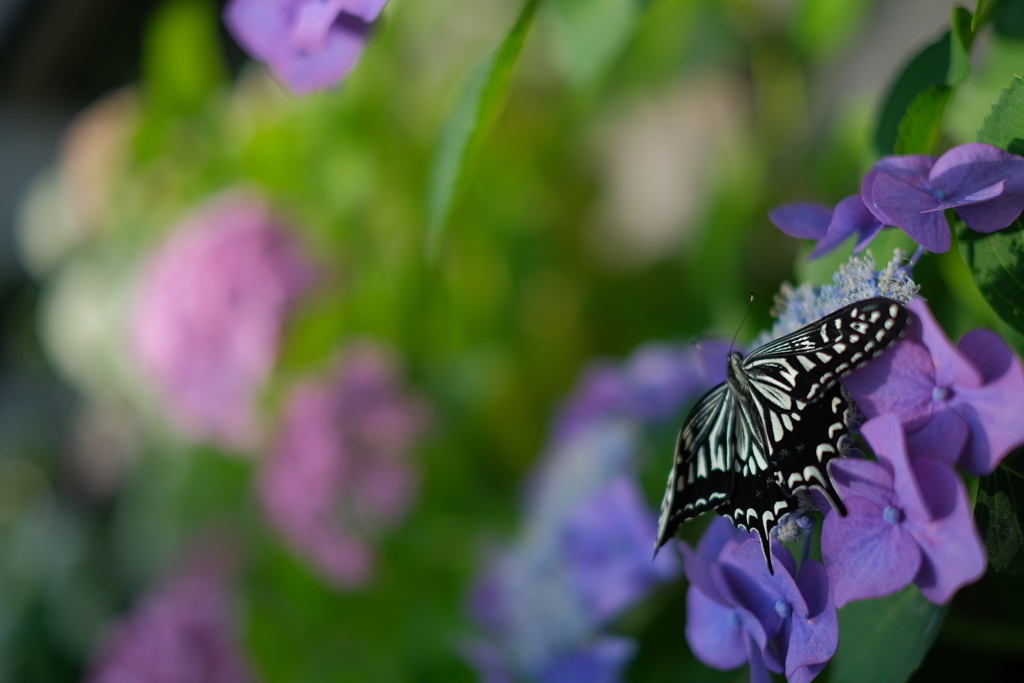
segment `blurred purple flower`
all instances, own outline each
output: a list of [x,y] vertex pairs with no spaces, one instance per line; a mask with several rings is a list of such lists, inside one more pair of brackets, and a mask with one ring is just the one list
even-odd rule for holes
[[220,197],[197,211],[159,248],[143,272],[133,323],[134,348],[141,364],[164,401],[171,419],[192,438],[210,438],[232,447],[252,446],[257,430],[254,406],[258,393],[276,361],[282,326],[299,298],[313,283],[314,270],[304,254],[260,201],[237,193]]
[[726,359],[729,351],[728,343],[715,340],[706,340],[694,345],[651,344],[637,349],[621,366],[609,361],[597,361],[586,370],[573,393],[564,403],[556,420],[554,435],[555,441],[562,441],[599,420],[622,418],[654,423],[676,418],[687,403],[710,387],[725,380]]
[[950,464],[926,456],[910,461],[898,417],[889,413],[865,423],[861,431],[879,457],[878,462],[854,459],[834,460],[830,465],[831,475],[849,510],[846,517],[827,513],[823,527],[821,545],[825,565],[832,583],[832,595],[839,608],[850,601],[892,594],[913,581],[927,598],[938,604],[946,603],[959,587],[977,580],[984,573],[987,561],[984,548],[971,516],[971,507],[964,484]]
[[613,618],[647,594],[655,584],[674,578],[678,574],[679,566],[673,554],[665,562],[650,562],[649,554],[652,515],[636,483],[626,476],[619,476],[605,488],[590,497],[575,509],[565,524],[564,543],[570,573],[575,577],[574,588],[579,592],[595,623],[603,623]]
[[298,95],[335,86],[352,70],[361,55],[372,27],[388,0],[231,0],[224,12],[225,23],[240,45],[255,58],[266,63],[275,77]]
[[926,155],[887,156],[878,161],[862,181],[861,195],[866,206],[882,224],[899,226],[925,248],[934,252],[948,251],[951,243],[950,227],[942,211],[953,207],[969,228],[979,232],[992,232],[1006,227],[1016,219],[1024,208],[1024,158],[990,145],[979,143],[967,143],[951,149],[938,158]]
[[789,681],[810,682],[823,668],[838,646],[838,622],[830,594],[828,577],[821,562],[805,559],[798,574],[792,555],[780,544],[772,543],[778,571],[771,575],[764,561],[759,540],[734,528],[726,518],[717,518],[711,525],[695,551],[684,544],[684,561],[691,584],[688,594],[687,639],[695,655],[708,665],[722,669],[734,668],[749,660],[752,681],[770,681],[768,670],[785,673]]
[[912,458],[927,457],[958,464],[973,474],[990,473],[1012,449],[1024,442],[1024,424],[1019,407],[1024,404],[1024,373],[1020,361],[1005,342],[992,331],[980,329],[966,333],[956,348],[947,338],[922,299],[918,298],[908,305],[913,314],[904,339],[888,353],[844,379],[844,384],[868,418],[891,412],[898,417],[906,433],[906,442]]
[[637,485],[627,473],[638,446],[638,430],[622,419],[595,423],[559,445],[542,466],[528,498],[524,527],[519,539],[499,552],[472,593],[471,610],[486,634],[466,648],[467,657],[486,681],[525,680],[620,680],[620,671],[634,650],[631,641],[608,637],[602,630],[606,624],[648,594],[657,584],[679,574],[678,558],[669,553],[652,564],[649,552],[650,535],[657,515],[645,503]]
[[248,683],[257,680],[239,643],[234,607],[230,598],[230,563],[211,549],[196,554],[167,581],[138,605],[133,613],[116,624],[108,634],[85,680],[89,683]]
[[854,249],[855,253],[863,250],[884,226],[868,209],[859,195],[853,195],[840,201],[833,211],[824,205],[810,202],[801,202],[782,205],[769,211],[769,219],[784,233],[793,237],[816,240],[817,244],[808,258],[813,260],[838,247],[853,233],[858,237]]
[[281,432],[274,452],[261,473],[260,498],[270,518],[296,551],[310,560],[315,568],[341,588],[357,587],[368,580],[374,566],[370,541],[402,518],[414,499],[418,476],[409,461],[409,452],[427,427],[428,408],[422,399],[409,394],[403,386],[395,358],[373,343],[366,342],[349,347],[338,367],[328,377],[299,384],[288,397]]

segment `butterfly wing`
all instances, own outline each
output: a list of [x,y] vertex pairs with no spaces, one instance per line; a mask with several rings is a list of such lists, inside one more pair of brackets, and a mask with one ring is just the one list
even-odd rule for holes
[[796,493],[813,489],[820,490],[839,514],[845,516],[846,509],[828,474],[828,462],[842,455],[852,419],[852,404],[840,384],[835,384],[822,395],[821,400],[808,404],[797,415],[796,427],[785,432],[781,440],[773,445],[774,453],[769,460],[767,468],[758,468],[756,458],[748,458],[745,463],[737,459],[737,474],[730,499],[718,511],[731,516],[736,525],[758,533],[768,568],[773,570],[770,542],[771,532],[784,515],[800,508]]
[[[752,352],[744,361],[743,369],[752,384],[752,393],[759,393],[776,406],[781,414],[793,408],[802,411],[802,404],[819,400],[842,377],[862,366],[888,348],[902,336],[909,314],[902,305],[890,299],[879,297],[854,303],[792,333],[768,343]],[[777,424],[766,421],[765,425],[778,435]]]
[[734,475],[735,428],[739,415],[735,398],[727,383],[722,383],[706,394],[695,406],[688,417],[678,437],[673,466],[670,472],[661,508],[655,552],[675,534],[680,524],[720,505],[727,500],[732,490]]

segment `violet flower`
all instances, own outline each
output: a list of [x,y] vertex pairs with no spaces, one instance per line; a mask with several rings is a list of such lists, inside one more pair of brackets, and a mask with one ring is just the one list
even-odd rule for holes
[[255,407],[258,394],[276,362],[282,329],[297,300],[313,284],[314,270],[309,260],[261,201],[241,194],[228,194],[208,203],[176,229],[144,268],[133,320],[134,350],[148,379],[153,383],[173,423],[191,438],[211,439],[235,449],[252,446],[258,433]]
[[140,603],[131,614],[117,623],[108,634],[85,679],[86,683],[197,683],[201,682],[232,683],[251,683],[256,680],[247,658],[241,648],[234,607],[230,595],[230,570],[225,558],[206,551],[194,556],[162,585]]
[[769,670],[784,673],[791,682],[809,682],[822,670],[838,646],[838,622],[829,587],[829,579],[822,564],[813,559],[805,559],[798,574],[792,555],[778,543],[773,543],[772,551],[777,560],[775,574],[769,573],[763,557],[759,540],[734,528],[726,518],[715,518],[695,552],[684,544],[685,567],[691,584],[688,594],[687,640],[696,656],[710,666],[723,669],[734,668],[749,660],[752,681],[770,681]]
[[470,609],[485,633],[463,650],[486,681],[621,680],[620,674],[633,651],[633,642],[604,633],[605,625],[648,594],[658,583],[675,577],[679,570],[678,558],[669,553],[652,564],[649,552],[650,533],[656,524],[656,514],[645,502],[629,472],[639,446],[639,430],[627,420],[596,421],[555,447],[534,476],[526,502],[525,518],[519,538],[499,551],[474,589]]
[[924,301],[919,298],[908,304],[912,314],[905,338],[886,354],[846,378],[844,384],[868,418],[891,412],[898,417],[906,433],[907,446],[912,458],[926,457],[957,464],[973,474],[990,473],[1013,448],[1024,443],[1024,424],[1019,407],[1024,404],[1024,373],[1020,361],[1005,342],[992,331],[981,329],[968,332],[955,347],[940,328]]
[[867,208],[859,195],[853,195],[840,201],[833,211],[821,203],[801,202],[782,205],[769,211],[769,218],[782,232],[793,237],[816,240],[817,244],[807,259],[813,260],[838,247],[852,234],[857,236],[854,253],[862,251],[884,226]]
[[847,517],[827,513],[823,527],[821,544],[824,563],[832,583],[832,596],[839,607],[853,600],[877,597],[894,593],[913,581],[927,598],[938,604],[946,603],[959,588],[982,577],[987,563],[984,547],[972,519],[970,502],[963,482],[948,463],[929,457],[909,458],[900,422],[895,415],[887,414],[865,422],[861,431],[879,457],[878,462],[856,459],[840,459],[830,462],[830,474],[848,509]]
[[727,342],[707,340],[694,345],[650,344],[637,349],[624,363],[617,364],[612,361],[597,361],[586,370],[570,397],[564,402],[556,419],[554,441],[565,440],[597,421],[623,418],[648,423],[656,423],[676,418],[684,405],[708,388],[725,380],[725,369],[729,346]]
[[276,449],[260,474],[260,498],[271,520],[295,551],[309,560],[318,571],[340,588],[361,587],[370,577],[373,567],[372,541],[403,518],[415,497],[418,479],[408,455],[427,425],[427,405],[404,388],[395,358],[374,343],[366,342],[349,348],[338,367],[325,378],[300,383],[287,398],[284,419]]
[[925,248],[934,252],[946,252],[951,246],[950,227],[942,211],[954,208],[970,229],[980,232],[992,232],[1006,227],[1016,219],[1024,208],[1024,158],[984,143],[967,143],[949,150],[939,158],[926,155],[887,156],[878,161],[862,181],[861,194],[864,204],[882,224],[899,226]]
[[252,56],[268,65],[273,75],[295,93],[301,95],[335,86],[352,70],[361,55],[373,25],[388,0],[231,0],[224,11],[225,24],[242,47]]

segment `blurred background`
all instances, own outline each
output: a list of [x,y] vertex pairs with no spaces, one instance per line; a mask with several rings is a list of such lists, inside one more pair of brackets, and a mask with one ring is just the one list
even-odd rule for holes
[[[0,681],[470,681],[509,666],[526,679],[528,653],[494,665],[505,648],[480,612],[481,577],[530,524],[569,422],[601,401],[600,377],[644,375],[643,349],[662,342],[677,352],[706,337],[749,339],[771,321],[771,302],[782,283],[824,279],[850,252],[807,266],[808,245],[783,236],[766,219],[772,205],[803,199],[832,203],[853,191],[877,154],[871,143],[880,101],[904,62],[947,30],[953,2],[841,0],[551,0],[541,5],[515,68],[507,98],[480,145],[435,257],[428,256],[429,188],[442,133],[475,69],[506,36],[522,7],[507,0],[389,1],[351,74],[337,88],[298,98],[236,44],[214,0],[3,0],[0,11]],[[685,653],[682,579],[667,565],[657,582],[599,628],[628,636],[634,645],[623,680],[744,679],[747,671],[712,672]],[[970,140],[988,107],[1024,60],[1019,44],[985,33],[972,80],[952,104],[945,135],[952,144]],[[956,253],[926,259],[915,274],[951,337],[981,323],[1004,329],[975,292]],[[643,424],[629,466],[653,515],[679,425],[697,384]],[[993,673],[1019,663],[1024,630],[1009,598],[987,644]],[[953,611],[946,659],[927,660],[924,671],[953,670],[973,631]],[[199,652],[195,671],[181,671],[183,652]]]

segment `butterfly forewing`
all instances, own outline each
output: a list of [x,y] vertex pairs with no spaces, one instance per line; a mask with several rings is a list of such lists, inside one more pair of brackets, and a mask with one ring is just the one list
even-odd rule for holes
[[758,348],[740,362],[735,355],[728,368],[729,380],[713,389],[695,407],[681,430],[662,508],[655,551],[673,535],[681,523],[713,508],[740,525],[759,533],[770,569],[769,534],[782,515],[797,508],[796,493],[813,487],[823,492],[840,515],[846,511],[828,475],[827,463],[840,455],[848,432],[852,405],[837,381],[891,346],[902,334],[909,316],[902,305],[883,297],[853,303],[801,329]]

